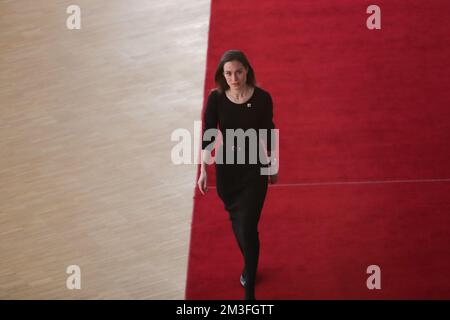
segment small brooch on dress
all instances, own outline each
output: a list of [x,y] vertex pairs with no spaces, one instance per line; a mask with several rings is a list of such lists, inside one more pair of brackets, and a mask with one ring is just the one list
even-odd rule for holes
[[247,103],[247,106],[248,108],[251,107],[251,103]]

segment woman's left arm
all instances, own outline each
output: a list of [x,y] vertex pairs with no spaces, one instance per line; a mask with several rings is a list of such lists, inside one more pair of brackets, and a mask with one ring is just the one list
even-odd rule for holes
[[276,139],[275,132],[272,130],[275,129],[275,125],[273,121],[273,102],[270,94],[268,94],[267,103],[265,110],[264,119],[264,127],[267,131],[267,144],[266,142],[267,150],[267,155],[269,159],[270,181],[273,184],[277,182],[278,176],[278,160],[275,155],[277,154],[274,150],[279,147],[275,144]]

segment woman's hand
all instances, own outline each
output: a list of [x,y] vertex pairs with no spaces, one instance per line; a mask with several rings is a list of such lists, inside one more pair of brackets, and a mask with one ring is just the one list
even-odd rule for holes
[[273,184],[277,183],[278,177],[278,173],[274,174],[272,174],[268,177],[270,177],[270,183]]
[[[269,180],[271,184],[273,184],[277,183],[278,177],[278,167],[277,158],[274,157],[270,159],[269,163]],[[268,154],[269,158],[270,158],[270,151]]]
[[207,172],[202,170],[199,177],[198,182],[198,184],[197,182],[200,191],[204,196],[208,190],[207,183]]

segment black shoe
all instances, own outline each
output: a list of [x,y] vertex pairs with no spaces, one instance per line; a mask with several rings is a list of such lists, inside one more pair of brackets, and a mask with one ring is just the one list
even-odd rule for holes
[[244,300],[256,300],[254,293],[252,294],[246,294],[244,298]]
[[244,287],[245,289],[246,283],[246,278],[241,274],[240,278],[240,282],[243,288]]
[[245,295],[244,300],[256,300],[255,296],[255,292],[254,288],[247,288],[246,286],[245,291]]

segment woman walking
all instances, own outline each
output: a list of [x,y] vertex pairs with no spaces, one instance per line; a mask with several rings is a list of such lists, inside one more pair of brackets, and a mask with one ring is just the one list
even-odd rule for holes
[[[216,180],[217,192],[230,218],[234,234],[244,259],[244,266],[240,279],[241,284],[245,289],[245,300],[255,300],[255,284],[260,248],[258,226],[269,183],[276,183],[277,177],[275,159],[271,154],[274,147],[271,137],[274,128],[272,99],[269,93],[256,85],[255,74],[245,55],[239,50],[229,50],[223,54],[215,74],[215,80],[217,87],[209,94],[204,115],[204,129],[203,133],[201,171],[198,181],[198,186],[202,194],[207,193],[207,168],[217,135],[213,135],[210,142],[205,134],[208,130],[215,130],[219,125],[219,134],[223,136],[222,143],[216,150]],[[266,131],[266,138],[259,133]]]

